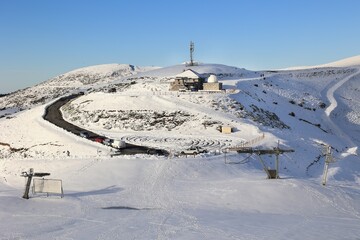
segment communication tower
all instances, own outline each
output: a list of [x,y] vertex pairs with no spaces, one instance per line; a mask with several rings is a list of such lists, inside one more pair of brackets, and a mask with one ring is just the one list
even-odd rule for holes
[[193,57],[194,48],[194,44],[191,40],[190,43],[190,64],[188,65],[193,66],[194,66]]

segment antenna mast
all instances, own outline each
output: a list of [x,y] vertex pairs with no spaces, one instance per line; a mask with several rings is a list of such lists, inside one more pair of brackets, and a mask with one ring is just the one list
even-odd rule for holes
[[194,48],[194,44],[191,40],[190,43],[190,66],[194,66],[193,57]]

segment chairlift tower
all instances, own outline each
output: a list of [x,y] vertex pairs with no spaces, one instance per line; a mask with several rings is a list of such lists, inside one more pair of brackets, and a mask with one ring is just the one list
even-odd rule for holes
[[194,49],[194,44],[191,40],[190,43],[190,64],[188,65],[193,66],[194,66],[193,58],[193,54],[195,47]]
[[[249,154],[253,154],[258,156],[259,160],[262,165],[263,169],[267,175],[268,179],[279,179],[279,155],[290,152],[294,152],[294,150],[292,149],[280,149],[278,141],[278,146],[272,149],[256,149],[249,147],[234,147],[225,149],[225,163],[227,163],[226,160],[226,153],[229,151],[235,151],[240,154],[245,154],[243,153]],[[261,157],[261,155],[272,155],[274,154],[275,156],[275,169],[269,169],[265,162]]]
[[328,145],[326,145],[324,150],[325,160],[324,170],[323,172],[322,185],[325,186],[327,181],[327,177],[329,165],[330,163],[334,163],[335,161],[331,153],[331,147]]

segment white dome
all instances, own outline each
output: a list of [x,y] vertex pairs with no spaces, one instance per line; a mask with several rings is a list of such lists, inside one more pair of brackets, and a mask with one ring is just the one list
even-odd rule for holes
[[208,78],[207,82],[210,83],[217,83],[218,81],[216,76],[214,75],[210,75]]

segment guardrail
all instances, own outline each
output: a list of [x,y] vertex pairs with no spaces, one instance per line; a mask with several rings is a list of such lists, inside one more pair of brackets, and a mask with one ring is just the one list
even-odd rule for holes
[[247,141],[236,146],[227,148],[227,150],[234,151],[238,150],[239,149],[249,147],[256,143],[260,142],[261,141],[265,138],[265,134],[263,133],[262,135],[253,139],[249,141]]

